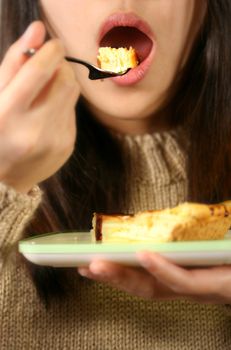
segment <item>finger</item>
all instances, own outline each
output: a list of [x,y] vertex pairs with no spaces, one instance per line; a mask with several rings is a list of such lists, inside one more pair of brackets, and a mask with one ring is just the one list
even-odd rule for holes
[[[7,88],[3,92],[1,97],[4,101],[5,105],[11,107],[11,109],[15,107],[17,111],[20,109],[24,110],[29,108],[32,103],[41,91],[54,75],[58,68],[64,58],[64,47],[59,39],[54,39],[45,43],[41,49],[32,57],[25,63],[16,76],[10,83]],[[13,102],[12,100],[12,96],[14,96]]]
[[[72,68],[70,68],[68,63],[64,62],[64,63],[55,78],[45,88],[32,105],[28,116],[31,122],[37,124],[39,119],[42,124],[51,125],[57,130],[56,137],[54,134],[51,141],[59,147],[60,141],[60,136],[61,134],[64,140],[66,137],[66,143],[67,147],[75,142],[76,138],[76,117],[75,108],[80,92],[79,86],[78,85],[74,78]],[[45,116],[42,119],[41,116]]]
[[85,276],[93,279],[99,282],[103,282],[111,285],[121,290],[129,293],[135,295],[150,298],[153,296],[153,288],[150,288],[146,279],[148,273],[141,274],[135,269],[105,261],[93,261],[90,265],[88,270],[85,270]]
[[36,48],[40,48],[44,41],[46,32],[43,23],[39,21],[37,21],[30,24],[25,33],[11,46],[7,52],[1,64],[0,69],[0,91],[2,91],[9,83],[28,59],[23,53],[27,49],[31,47]]
[[147,252],[137,254],[137,256],[142,266],[146,268],[150,273],[163,283],[170,288],[175,292],[179,294],[186,295],[208,295],[206,294],[215,295],[221,292],[221,286],[226,286],[226,288],[229,283],[229,290],[231,286],[230,280],[231,278],[231,268],[225,267],[220,267],[201,269],[196,269],[188,270],[180,267],[170,262],[159,255]]
[[174,293],[168,288],[157,281],[148,273],[142,269],[123,266],[121,265],[103,261],[95,261],[90,264],[89,268],[79,269],[79,273],[84,276],[95,280],[101,282],[107,283],[119,289],[129,293],[133,295],[138,296],[145,298],[152,299],[171,299],[175,297]]
[[67,108],[71,103],[73,107],[73,100],[75,95],[76,102],[80,91],[80,89],[74,74],[73,70],[68,62],[64,61],[61,66],[47,85],[46,85],[32,104],[31,108],[37,109],[40,105],[45,107],[46,109],[48,105],[52,109],[56,109],[62,110]]

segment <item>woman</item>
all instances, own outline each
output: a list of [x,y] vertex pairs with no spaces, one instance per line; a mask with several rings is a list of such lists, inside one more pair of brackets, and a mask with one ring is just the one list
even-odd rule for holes
[[[198,3],[194,0],[139,1],[71,0],[65,3],[52,0],[33,1],[23,0],[18,3],[2,0],[2,52],[3,60],[0,73],[1,89],[0,131],[1,167],[1,252],[3,265],[1,279],[1,349],[51,349],[196,349],[229,349],[231,345],[229,304],[231,299],[231,270],[230,266],[188,270],[178,267],[154,254],[140,253],[139,258],[144,269],[133,269],[101,261],[94,261],[88,269],[79,269],[79,273],[90,278],[79,278],[75,271],[35,267],[23,263],[16,253],[15,245],[22,236],[66,229],[89,229],[93,211],[116,212],[129,212],[173,206],[183,201],[216,202],[230,198],[230,94],[231,54],[229,46],[231,2],[211,0]],[[140,65],[137,75],[121,81],[90,82],[83,67],[66,64],[64,58],[66,54],[94,62],[99,43],[121,41],[124,37],[135,46],[143,61],[148,60],[147,66]],[[44,44],[45,28],[41,22],[32,23],[26,34],[4,55],[6,50],[32,21],[42,18],[50,37],[59,37]],[[30,60],[22,53],[31,46],[39,50]],[[136,31],[145,27],[146,38]],[[77,138],[75,125],[77,115]]]

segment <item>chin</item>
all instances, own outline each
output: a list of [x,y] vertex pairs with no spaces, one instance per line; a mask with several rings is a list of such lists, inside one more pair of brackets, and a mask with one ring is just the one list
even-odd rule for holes
[[147,109],[146,105],[137,105],[126,103],[128,104],[118,104],[115,106],[108,106],[103,104],[96,106],[98,105],[95,106],[99,114],[108,116],[109,117],[118,119],[129,120],[137,120],[144,119],[150,115],[150,114],[147,110]]

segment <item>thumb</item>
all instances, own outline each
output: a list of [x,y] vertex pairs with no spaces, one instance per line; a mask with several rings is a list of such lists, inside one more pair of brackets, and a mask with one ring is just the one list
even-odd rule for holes
[[36,22],[31,23],[25,32],[8,50],[1,64],[0,69],[0,92],[7,86],[17,73],[25,62],[29,59],[27,56],[22,53],[29,48],[40,48],[44,42],[46,33],[45,27],[43,23],[39,21],[34,21]]

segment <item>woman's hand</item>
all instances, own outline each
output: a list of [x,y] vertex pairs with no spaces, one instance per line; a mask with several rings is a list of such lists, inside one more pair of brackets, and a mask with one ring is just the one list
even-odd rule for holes
[[142,268],[135,268],[122,266],[114,263],[103,261],[93,261],[88,268],[79,268],[79,273],[83,276],[102,282],[105,282],[117,288],[136,296],[157,300],[188,299],[203,303],[231,303],[231,266],[224,266],[205,268],[186,269],[178,266],[161,257],[160,255],[148,252],[138,253],[137,257],[141,264]]
[[[45,28],[41,22],[34,22],[20,39],[12,45],[6,54],[0,67],[0,181],[13,187],[17,190],[27,193],[33,186],[54,174],[66,161],[73,151],[76,136],[75,105],[79,96],[79,88],[72,69],[64,58],[65,54],[64,49],[60,41],[56,39],[50,40],[44,44]],[[31,47],[38,48],[37,53],[29,59],[22,52]]]

